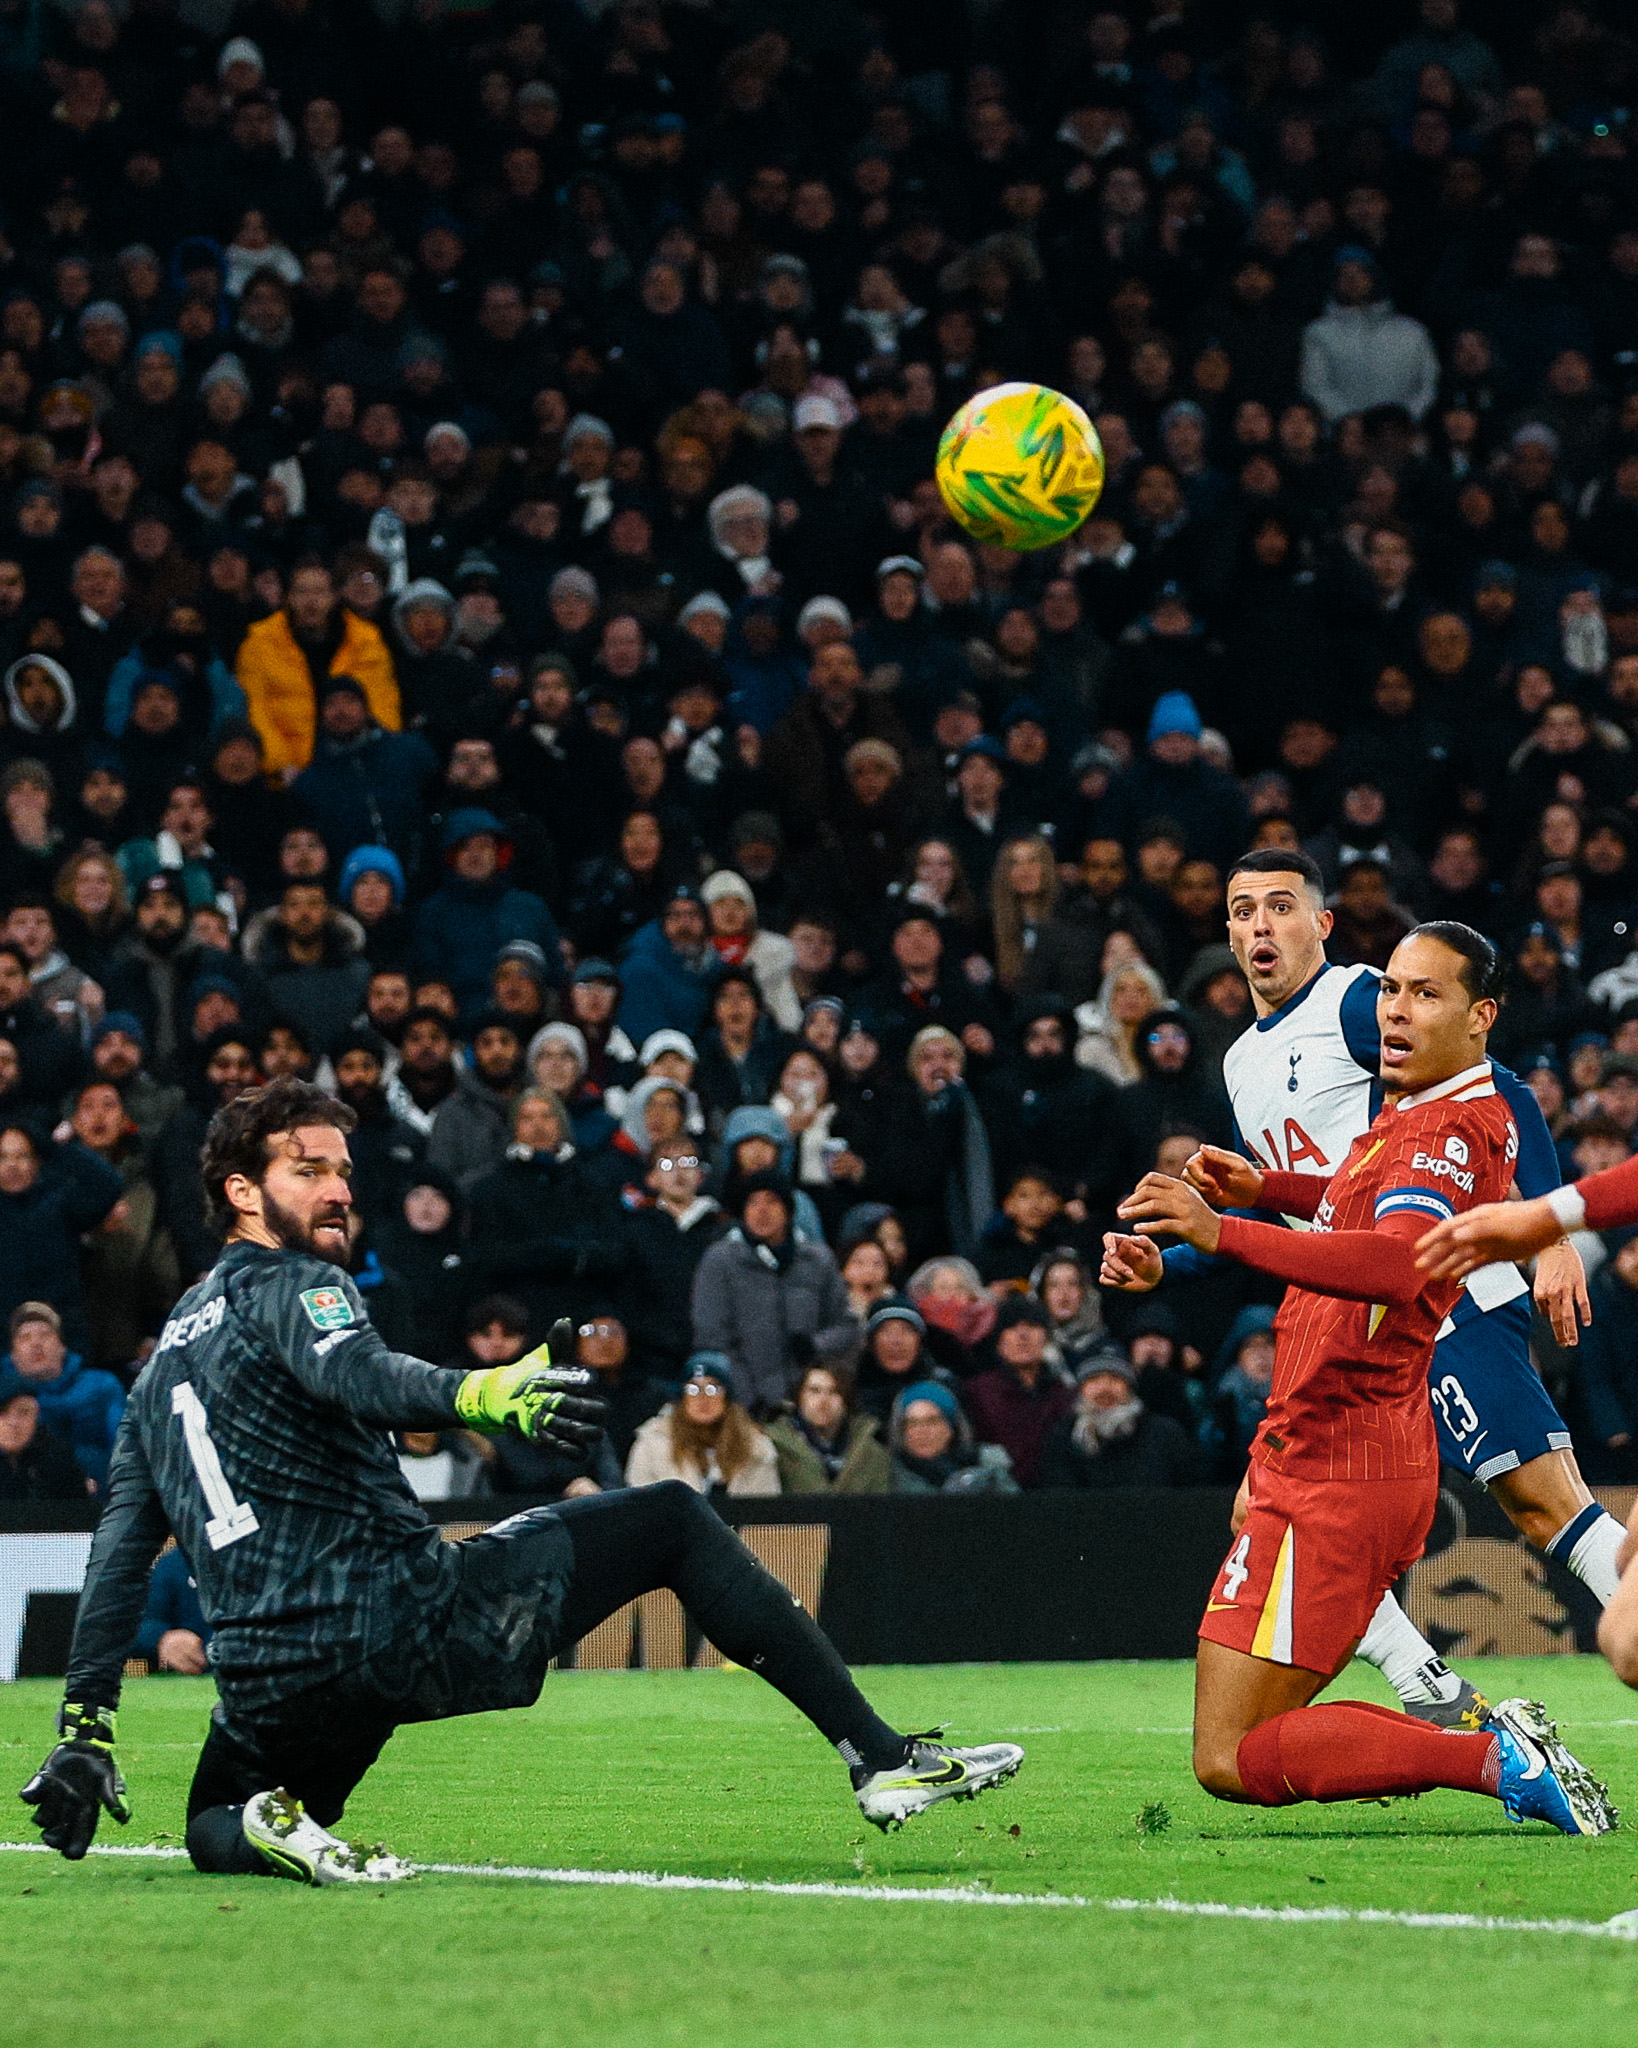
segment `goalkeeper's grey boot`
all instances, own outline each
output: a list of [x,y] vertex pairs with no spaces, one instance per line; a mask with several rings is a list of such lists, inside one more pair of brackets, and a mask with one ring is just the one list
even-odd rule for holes
[[856,1766],[851,1775],[862,1814],[884,1832],[900,1827],[910,1818],[944,1799],[968,1799],[1015,1776],[1026,1754],[1017,1744],[1001,1743],[971,1748],[955,1748],[936,1740],[941,1729],[909,1737],[909,1754],[898,1767],[872,1772]]
[[244,1837],[277,1873],[315,1886],[396,1881],[414,1876],[414,1867],[379,1844],[369,1847],[339,1839],[306,1815],[300,1802],[282,1788],[253,1796],[242,1809]]

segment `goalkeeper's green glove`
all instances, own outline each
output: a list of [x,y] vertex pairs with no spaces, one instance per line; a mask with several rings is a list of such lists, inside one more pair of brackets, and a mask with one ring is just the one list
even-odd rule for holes
[[69,1860],[82,1860],[93,1840],[102,1808],[123,1826],[131,1819],[125,1786],[114,1753],[116,1718],[114,1710],[65,1703],[57,1715],[61,1740],[18,1795],[35,1810],[33,1817],[47,1847],[60,1851]]
[[599,1439],[607,1412],[607,1403],[585,1391],[595,1384],[595,1375],[581,1366],[552,1363],[553,1345],[566,1352],[572,1337],[572,1325],[560,1320],[547,1342],[510,1365],[472,1371],[464,1377],[456,1393],[456,1413],[467,1426],[485,1435],[500,1435],[510,1428],[541,1447],[569,1456],[585,1455]]

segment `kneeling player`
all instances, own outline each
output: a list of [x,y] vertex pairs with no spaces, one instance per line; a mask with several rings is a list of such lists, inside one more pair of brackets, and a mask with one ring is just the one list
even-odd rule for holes
[[1429,1218],[1503,1194],[1512,1181],[1518,1130],[1493,1084],[1484,1045],[1495,1016],[1496,955],[1489,942],[1460,924],[1422,926],[1394,950],[1378,1000],[1386,1105],[1331,1178],[1269,1173],[1255,1192],[1260,1205],[1313,1220],[1307,1233],[1216,1214],[1187,1183],[1151,1174],[1120,1210],[1146,1237],[1106,1240],[1110,1277],[1159,1258],[1146,1236],[1168,1235],[1286,1279],[1272,1390],[1251,1454],[1248,1515],[1215,1583],[1199,1633],[1194,1768],[1205,1789],[1222,1798],[1271,1806],[1458,1788],[1499,1798],[1512,1818],[1544,1818],[1568,1833],[1603,1833],[1616,1819],[1605,1791],[1568,1755],[1539,1707],[1505,1701],[1481,1733],[1455,1734],[1365,1703],[1309,1704],[1347,1662],[1384,1593],[1422,1552],[1436,1505],[1439,1461],[1426,1384],[1436,1333],[1458,1297],[1457,1282],[1429,1282],[1416,1268],[1413,1246]]
[[874,1713],[819,1627],[696,1494],[675,1481],[524,1512],[461,1544],[444,1544],[401,1478],[388,1431],[466,1426],[496,1434],[510,1427],[558,1451],[581,1452],[597,1438],[603,1404],[584,1396],[589,1374],[553,1369],[545,1348],[514,1365],[462,1373],[388,1351],[345,1272],[352,1112],[313,1086],[283,1079],[237,1100],[214,1117],[202,1154],[203,1181],[228,1241],[217,1266],[180,1301],[133,1393],[113,1453],[108,1494],[79,1604],[58,1745],[23,1791],[49,1844],[73,1860],[86,1854],[102,1807],[123,1823],[130,1815],[112,1747],[123,1660],[141,1614],[151,1565],[170,1530],[193,1563],[220,1696],[188,1800],[187,1849],[201,1871],[284,1874],[319,1883],[407,1876],[410,1865],[342,1842],[327,1831],[398,1725],[533,1703],[553,1657],[642,1593],[669,1587],[723,1655],[771,1682],[819,1728],[849,1767],[860,1810],[885,1830],[947,1797],[968,1797],[1013,1775],[1024,1755],[1015,1744],[961,1750],[892,1729]]

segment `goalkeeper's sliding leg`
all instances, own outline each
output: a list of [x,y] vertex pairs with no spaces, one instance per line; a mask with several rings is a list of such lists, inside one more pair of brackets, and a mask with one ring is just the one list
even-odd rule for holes
[[216,1711],[190,1794],[187,1846],[199,1870],[247,1875],[272,1871],[316,1883],[381,1881],[412,1870],[382,1849],[347,1844],[331,1833],[352,1791],[399,1725],[534,1703],[552,1658],[641,1594],[669,1587],[706,1638],[726,1657],[772,1684],[813,1723],[846,1764],[860,1809],[878,1827],[892,1828],[945,1798],[969,1798],[1013,1776],[1025,1753],[1013,1743],[960,1749],[891,1728],[871,1707],[833,1646],[801,1606],[697,1495],[678,1481],[526,1511],[462,1544],[464,1575],[454,1606],[339,1679],[285,1699],[248,1721]]

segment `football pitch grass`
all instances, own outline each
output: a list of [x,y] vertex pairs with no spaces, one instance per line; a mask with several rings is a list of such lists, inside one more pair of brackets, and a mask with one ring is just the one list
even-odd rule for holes
[[[745,1673],[553,1674],[536,1709],[401,1731],[353,1801],[343,1831],[386,1841],[414,1861],[561,1873],[556,1878],[431,1872],[408,1884],[310,1891],[285,1882],[197,1877],[178,1855],[185,1793],[213,1694],[206,1681],[144,1680],[127,1686],[119,1736],[135,1817],[123,1832],[104,1821],[98,1842],[172,1853],[91,1857],[76,1867],[42,1853],[0,1852],[0,2043],[17,2048],[129,2038],[180,2048],[423,2048],[711,2043],[711,2048],[905,2048],[1079,2042],[1269,2048],[1325,2042],[1440,2048],[1632,2043],[1638,1999],[1638,1945],[1593,1930],[1638,1903],[1638,1702],[1598,1660],[1560,1657],[1473,1665],[1487,1690],[1543,1697],[1582,1758],[1608,1780],[1634,1827],[1591,1842],[1508,1823],[1493,1803],[1444,1792],[1413,1802],[1262,1811],[1214,1804],[1192,1784],[1186,1735],[1193,1667],[1178,1663],[873,1668],[860,1675],[882,1712],[908,1728],[943,1721],[956,1742],[1016,1736],[1030,1751],[1021,1777],[974,1803],[948,1803],[887,1837],[861,1821],[837,1759],[776,1694]],[[55,1684],[0,1687],[0,1779],[18,1785],[49,1748]],[[586,1881],[614,1871],[738,1882],[716,1890]],[[26,1813],[0,1781],[0,1842],[31,1840]],[[1386,1700],[1375,1676],[1356,1665],[1336,1693]]]

